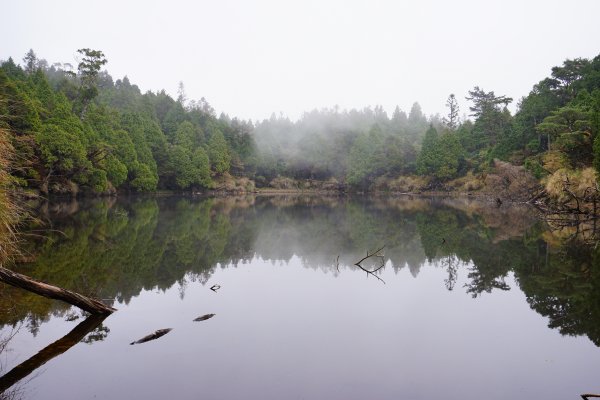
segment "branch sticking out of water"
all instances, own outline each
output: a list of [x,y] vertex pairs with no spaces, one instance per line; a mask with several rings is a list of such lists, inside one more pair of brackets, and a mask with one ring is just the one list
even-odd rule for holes
[[[385,284],[385,281],[377,275],[375,273],[381,269],[385,266],[385,261],[384,256],[380,252],[384,249],[385,245],[380,248],[372,253],[367,252],[366,256],[354,264],[354,265],[358,267],[369,275],[373,276]],[[378,258],[380,261],[380,265],[376,268],[372,270],[362,267],[361,263],[370,258]]]

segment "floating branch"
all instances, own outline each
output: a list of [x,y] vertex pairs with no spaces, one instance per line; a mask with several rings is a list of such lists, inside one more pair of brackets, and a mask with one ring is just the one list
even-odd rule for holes
[[217,284],[214,285],[209,289],[215,292],[219,289],[221,288],[221,286]]
[[136,341],[130,343],[130,345],[139,344],[140,344],[157,339],[165,335],[170,332],[173,328],[167,328],[165,329],[160,329],[151,334],[148,335]]
[[207,314],[196,318],[192,321],[200,322],[198,321],[204,321],[209,319],[215,316],[217,314],[212,313],[211,314]]

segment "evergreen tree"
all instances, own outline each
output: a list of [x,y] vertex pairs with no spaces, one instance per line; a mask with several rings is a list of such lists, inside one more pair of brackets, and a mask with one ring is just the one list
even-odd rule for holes
[[38,63],[39,61],[33,49],[30,49],[24,57],[23,60],[25,67],[24,66],[24,71],[29,75],[33,74],[38,68]]
[[417,159],[417,173],[421,175],[433,175],[436,171],[439,164],[439,160],[437,152],[438,148],[439,136],[437,131],[431,124],[430,127],[425,134],[420,152]]
[[449,129],[454,130],[458,127],[459,121],[459,108],[458,103],[454,94],[450,94],[448,98],[446,103],[446,107],[448,107],[448,113],[447,118],[445,117],[443,121]]
[[78,72],[81,84],[80,85],[80,93],[83,113],[91,100],[97,96],[98,92],[97,84],[98,74],[102,66],[107,63],[107,61],[102,51],[85,48],[77,50],[83,57],[78,66]]
[[208,157],[209,157],[212,170],[219,174],[225,173],[229,170],[231,158],[227,143],[223,135],[220,130],[215,130],[209,140],[208,145]]

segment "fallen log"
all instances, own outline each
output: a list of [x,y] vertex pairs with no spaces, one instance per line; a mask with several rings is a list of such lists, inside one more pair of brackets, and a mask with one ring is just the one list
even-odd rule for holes
[[81,341],[89,333],[102,323],[107,315],[96,315],[90,316],[79,324],[70,332],[62,338],[42,349],[35,355],[14,368],[4,375],[0,377],[0,399],[2,393],[15,384],[52,359],[62,354]]
[[117,310],[99,301],[68,290],[64,289],[41,282],[21,274],[16,273],[10,270],[0,266],[0,281],[13,286],[24,289],[45,297],[66,302],[92,314],[109,314]]

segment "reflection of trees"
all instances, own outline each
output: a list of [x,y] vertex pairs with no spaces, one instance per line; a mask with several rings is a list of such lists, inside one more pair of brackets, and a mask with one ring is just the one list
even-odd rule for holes
[[552,251],[548,258],[548,262],[534,268],[524,265],[520,266],[515,270],[515,274],[521,288],[527,296],[527,301],[534,310],[549,318],[549,327],[559,329],[563,335],[587,335],[596,345],[600,347],[600,250],[591,245],[578,241],[570,241]]
[[458,269],[461,265],[460,260],[456,256],[452,255],[446,257],[441,260],[441,264],[445,266],[449,277],[444,280],[445,284],[447,290],[452,291],[454,288],[457,278]]
[[[28,250],[37,259],[33,263],[21,266],[22,270],[34,277],[107,300],[114,299],[126,302],[144,289],[167,289],[190,273],[199,279],[207,279],[216,264],[247,257],[249,245],[242,240],[233,245],[229,244],[231,233],[230,217],[219,212],[213,200],[199,202],[162,200],[161,205],[163,210],[160,214],[157,200],[144,200],[120,203],[112,207],[104,202],[94,202],[86,208],[81,207],[77,213],[53,219],[53,231],[49,232],[46,240],[40,243],[32,243]],[[23,291],[12,290],[0,299],[0,309],[11,307],[16,308],[12,314],[1,315],[5,322],[13,323],[28,315],[32,332],[52,312],[62,316],[68,308]]]
[[[107,300],[128,301],[145,289],[166,290],[177,283],[182,297],[188,280],[207,282],[217,265],[235,265],[258,256],[266,260],[289,261],[294,254],[308,267],[336,273],[332,260],[339,256],[339,266],[349,268],[369,250],[384,246],[395,273],[407,266],[415,277],[427,262],[445,269],[449,277],[443,282],[449,290],[454,289],[459,269],[467,272],[466,291],[475,297],[485,292],[509,289],[505,279],[512,270],[533,308],[551,319],[550,325],[568,334],[589,334],[598,343],[598,300],[592,290],[598,286],[594,252],[587,247],[564,246],[545,232],[541,224],[530,217],[526,209],[510,212],[475,203],[454,200],[389,198],[335,198],[278,196],[211,199],[171,198],[98,201],[56,206],[47,209],[53,231],[48,232],[46,240],[31,244],[25,250],[36,260],[19,268],[28,275]],[[48,301],[23,291],[0,287],[0,310],[12,310],[0,315],[0,323],[15,323],[29,316],[27,325],[33,332],[51,314],[67,316],[66,306]],[[90,335],[100,337],[107,333],[100,330]]]

